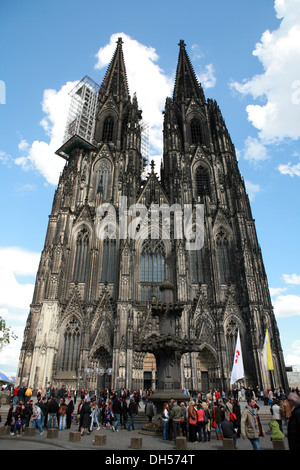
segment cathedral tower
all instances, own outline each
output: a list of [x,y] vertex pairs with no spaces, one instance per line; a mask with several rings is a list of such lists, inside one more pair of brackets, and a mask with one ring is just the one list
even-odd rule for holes
[[[183,41],[179,42],[179,54],[173,96],[166,99],[163,126],[163,156],[160,176],[156,173],[153,163],[147,178],[143,179],[145,164],[141,151],[142,115],[136,96],[130,97],[121,38],[119,38],[115,52],[98,93],[92,138],[87,140],[77,133],[71,136],[56,153],[67,160],[56,190],[20,355],[17,382],[35,386],[59,386],[64,384],[71,389],[82,387],[94,389],[99,387],[156,388],[155,355],[148,354],[139,347],[152,335],[159,334],[158,317],[152,317],[150,299],[161,299],[160,285],[167,279],[174,287],[174,300],[182,302],[183,312],[175,326],[176,336],[197,339],[201,346],[197,351],[184,354],[180,366],[182,387],[205,391],[211,388],[229,388],[237,332],[240,332],[247,385],[264,387],[279,385],[288,388],[280,340],[271,302],[266,275],[248,197],[238,167],[234,146],[217,103],[206,98],[194,72]],[[164,236],[161,217],[155,229],[148,224],[150,211],[154,204],[158,207],[180,208],[202,206],[204,213],[204,246],[196,250],[187,249],[184,237]],[[264,370],[262,352],[266,328],[270,335],[274,367],[272,375]],[[170,234],[174,234],[175,215],[170,213]]]

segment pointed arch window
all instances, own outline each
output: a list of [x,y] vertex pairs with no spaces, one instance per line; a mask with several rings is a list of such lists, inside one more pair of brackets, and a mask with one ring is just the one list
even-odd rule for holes
[[114,239],[105,238],[103,241],[103,248],[102,265],[101,278],[101,282],[106,282],[110,283],[115,282],[116,276],[116,240]]
[[238,326],[234,320],[230,319],[225,328],[225,335],[228,358],[229,358],[231,363],[233,362],[235,351],[236,343],[238,332]]
[[107,142],[111,142],[113,139],[114,124],[114,120],[111,116],[107,116],[104,120],[103,126],[102,137],[102,141]]
[[201,144],[202,142],[202,134],[201,123],[200,119],[194,118],[191,121],[190,125],[191,135],[191,143],[194,144]]
[[96,194],[100,192],[102,193],[102,199],[103,201],[108,199],[109,197],[109,187],[111,176],[111,167],[108,161],[102,161],[99,166],[96,173]]
[[84,282],[86,281],[86,277],[88,261],[89,250],[90,238],[89,230],[85,227],[80,230],[77,236],[76,241],[76,248],[74,268],[73,281]]
[[63,339],[63,345],[61,358],[62,358],[61,366],[61,370],[66,371],[77,371],[79,366],[80,346],[80,342],[81,336],[80,327],[77,319],[74,316],[67,324],[65,328]]
[[164,243],[160,240],[154,240],[148,239],[143,242],[141,257],[141,271],[140,275],[141,285],[141,300],[145,301],[154,295],[158,298],[160,298],[159,284],[165,280],[165,248]]
[[210,181],[209,172],[207,168],[203,166],[199,166],[196,171],[196,180],[197,198],[201,199],[205,196],[210,196]]
[[203,283],[205,282],[204,277],[204,258],[203,249],[199,250],[190,251],[190,263],[191,275],[192,283],[199,284],[199,283]]
[[217,255],[219,272],[220,283],[223,284],[230,282],[231,278],[230,260],[229,255],[229,244],[227,236],[224,232],[220,231],[216,238]]

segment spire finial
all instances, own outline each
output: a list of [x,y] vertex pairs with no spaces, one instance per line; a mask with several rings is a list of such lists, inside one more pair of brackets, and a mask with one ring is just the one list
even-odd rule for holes
[[179,44],[177,44],[181,47],[185,47],[186,45],[184,41],[185,40],[180,40]]
[[120,38],[119,36],[118,41],[116,41],[117,45],[122,45],[124,43],[121,37]]

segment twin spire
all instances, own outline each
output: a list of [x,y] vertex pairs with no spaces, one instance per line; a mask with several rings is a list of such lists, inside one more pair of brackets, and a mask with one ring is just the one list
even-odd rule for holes
[[[186,46],[183,40],[180,40],[179,45],[180,49],[179,54],[173,96],[173,101],[180,103],[190,98],[199,99],[202,103],[205,103],[205,97],[201,86],[199,83],[185,48]],[[122,46],[123,42],[122,38],[120,36],[117,41],[117,46],[110,64],[108,68],[100,89],[100,94],[104,97],[111,95],[115,96],[118,101],[121,100],[125,101],[129,100],[129,91],[123,52]]]

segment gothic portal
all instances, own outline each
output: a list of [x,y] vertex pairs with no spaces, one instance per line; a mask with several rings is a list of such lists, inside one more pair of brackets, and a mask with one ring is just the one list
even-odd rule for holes
[[[249,202],[238,166],[235,150],[217,102],[206,98],[194,72],[183,41],[179,42],[179,54],[173,96],[166,98],[163,127],[164,150],[159,177],[152,163],[150,172],[144,177],[146,163],[141,151],[142,131],[142,115],[136,96],[129,95],[121,38],[119,40],[102,84],[97,91],[93,124],[85,120],[84,108],[70,125],[68,139],[56,153],[67,160],[56,190],[20,355],[17,383],[36,387],[65,385],[70,388],[124,387],[131,389],[156,388],[156,368],[155,355],[142,350],[138,345],[147,344],[147,338],[159,333],[159,318],[151,315],[150,301],[161,296],[160,285],[167,280],[174,286],[175,301],[179,301],[183,307],[182,315],[175,325],[176,336],[200,342],[198,350],[183,355],[180,364],[181,386],[204,391],[214,387],[225,389],[229,388],[236,338],[239,329],[243,353],[246,385],[265,387],[275,385],[288,388],[280,340],[271,302],[266,275]],[[154,234],[146,223],[131,225],[137,218],[128,209],[135,204],[148,209],[154,204],[167,207],[202,204],[204,212],[204,246],[200,249],[188,251],[184,238],[164,237],[159,228]],[[272,374],[264,370],[262,351],[266,328],[269,333],[274,366]],[[134,236],[124,235],[124,227],[134,227]],[[175,215],[170,214],[170,233],[174,233]],[[84,88],[79,88],[75,96],[82,98]],[[84,137],[80,130],[85,123],[87,128]],[[109,227],[111,236],[103,236]],[[125,200],[127,212],[121,207]],[[80,126],[74,131],[80,117]]]

